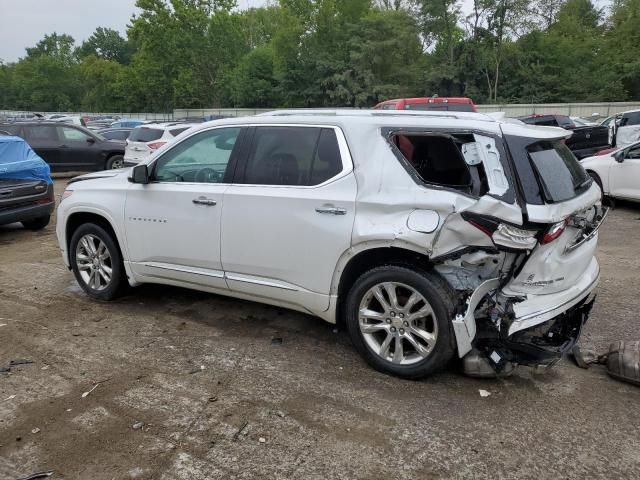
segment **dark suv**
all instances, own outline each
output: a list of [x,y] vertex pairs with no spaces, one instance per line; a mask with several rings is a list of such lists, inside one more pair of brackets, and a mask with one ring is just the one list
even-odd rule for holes
[[566,140],[566,145],[574,154],[579,159],[585,158],[593,155],[597,152],[601,150],[609,147],[609,133],[607,127],[598,125],[594,126],[585,126],[576,125],[574,121],[569,116],[554,114],[533,114],[531,115],[518,118],[523,122],[531,125],[560,127],[573,132],[572,136]]
[[122,167],[125,143],[121,141],[107,140],[103,137],[85,128],[78,126],[53,122],[33,121],[9,124],[0,124],[0,130],[25,139],[37,154],[48,163],[54,172],[75,171],[95,171]]

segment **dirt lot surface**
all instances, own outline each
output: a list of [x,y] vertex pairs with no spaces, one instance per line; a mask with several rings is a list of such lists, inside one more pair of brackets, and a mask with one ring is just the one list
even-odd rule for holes
[[[14,479],[39,471],[54,471],[53,479],[329,479],[450,479],[473,478],[512,479],[640,478],[640,388],[611,380],[601,366],[582,371],[566,359],[549,372],[539,374],[523,367],[508,379],[482,381],[463,377],[456,366],[426,381],[413,382],[382,375],[366,367],[352,348],[346,334],[316,318],[276,308],[176,288],[143,286],[115,303],[97,303],[83,294],[61,262],[53,226],[35,234],[14,225],[0,228],[0,368],[19,358],[34,361],[0,374],[0,479]],[[603,269],[598,299],[581,344],[605,351],[611,341],[640,338],[638,312],[640,289],[640,206],[622,205],[612,213],[602,231],[599,258]],[[65,181],[57,181],[56,189],[60,194]],[[479,389],[490,391],[490,397],[481,397]]]

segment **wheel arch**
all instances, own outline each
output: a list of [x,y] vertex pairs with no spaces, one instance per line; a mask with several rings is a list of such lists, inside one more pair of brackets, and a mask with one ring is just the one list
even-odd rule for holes
[[598,183],[604,195],[609,193],[608,184],[606,186],[604,181],[603,180],[603,176],[595,170],[592,168],[585,168],[586,172]]
[[[113,226],[111,221],[104,215],[100,213],[88,211],[78,211],[68,215],[65,226],[65,243],[67,258],[70,264],[71,259],[70,254],[70,245],[71,239],[75,231],[82,225],[88,223],[93,223],[99,225],[112,235],[118,249],[123,260],[125,259],[124,253],[121,244],[121,240],[116,230]],[[125,267],[127,262],[125,260]]]
[[334,284],[331,292],[337,297],[336,306],[336,323],[341,326],[344,322],[344,314],[343,309],[347,294],[358,278],[365,272],[374,268],[386,265],[397,265],[424,270],[431,270],[433,265],[426,254],[409,248],[387,245],[369,245],[359,248],[351,249],[340,259],[334,275]]

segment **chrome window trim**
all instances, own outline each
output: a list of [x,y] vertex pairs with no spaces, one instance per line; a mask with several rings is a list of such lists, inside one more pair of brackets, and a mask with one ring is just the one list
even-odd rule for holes
[[343,129],[336,125],[320,124],[278,123],[245,123],[237,124],[217,125],[196,130],[169,147],[156,157],[150,160],[147,164],[148,168],[152,169],[155,163],[174,148],[183,142],[195,135],[213,130],[224,128],[274,127],[328,128],[333,129],[336,134],[341,158],[342,169],[339,173],[320,184],[311,186],[291,185],[246,184],[234,183],[216,183],[194,182],[149,182],[153,184],[182,185],[208,185],[219,186],[254,187],[310,189],[321,188],[342,178],[350,174],[353,170],[353,159]]

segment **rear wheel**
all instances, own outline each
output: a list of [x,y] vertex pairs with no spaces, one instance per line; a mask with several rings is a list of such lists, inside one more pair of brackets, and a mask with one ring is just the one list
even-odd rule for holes
[[376,268],[362,275],[356,282],[348,294],[346,308],[346,322],[351,339],[356,349],[371,366],[380,371],[405,378],[415,379],[427,376],[441,369],[454,355],[453,336],[451,326],[454,302],[450,289],[441,278],[434,274],[415,270],[401,266],[390,265]]
[[74,232],[70,244],[70,260],[74,275],[81,288],[92,297],[102,300],[111,300],[117,297],[126,286],[126,279],[121,255],[112,235],[100,226],[92,223],[88,223],[81,226]]
[[21,222],[24,227],[29,230],[39,230],[45,228],[49,224],[50,220],[50,216],[49,215],[40,217],[30,220],[26,220]]
[[105,168],[106,170],[115,169],[119,169],[124,167],[124,157],[121,155],[114,155],[107,160]]

